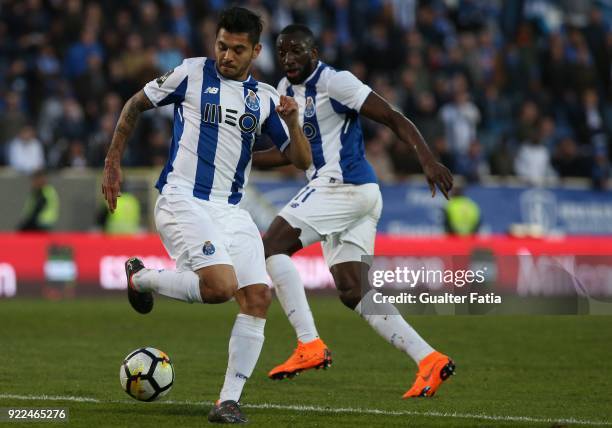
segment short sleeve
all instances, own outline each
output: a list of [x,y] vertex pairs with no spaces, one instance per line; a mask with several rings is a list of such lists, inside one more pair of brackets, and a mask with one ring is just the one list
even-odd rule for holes
[[359,112],[363,104],[372,90],[369,86],[360,81],[355,75],[348,71],[341,71],[334,74],[328,81],[328,94],[331,99],[345,108]]
[[183,102],[184,101],[188,80],[188,65],[185,60],[181,65],[169,71],[163,75],[147,83],[144,88],[144,92],[149,99],[156,107]]
[[268,135],[277,148],[281,151],[285,150],[289,143],[289,134],[286,125],[276,111],[276,106],[279,100],[278,96],[271,96],[270,98],[269,115],[262,127],[262,133]]

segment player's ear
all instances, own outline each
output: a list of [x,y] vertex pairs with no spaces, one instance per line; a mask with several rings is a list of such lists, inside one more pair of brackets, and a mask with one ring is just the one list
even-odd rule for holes
[[312,47],[310,55],[312,61],[318,61],[319,57],[319,53],[318,48],[314,47]]
[[262,44],[260,43],[258,43],[254,46],[252,56],[252,60],[254,60],[258,57],[261,52],[262,48]]

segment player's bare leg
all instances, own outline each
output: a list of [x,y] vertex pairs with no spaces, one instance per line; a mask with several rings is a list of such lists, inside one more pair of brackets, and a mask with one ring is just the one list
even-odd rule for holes
[[267,312],[271,299],[271,293],[268,286],[264,284],[256,284],[241,288],[234,294],[240,307],[240,311],[233,327],[229,344],[229,357],[225,380],[219,399],[209,413],[208,421],[219,423],[243,423],[247,421],[240,409],[239,401],[244,385],[252,373],[259,357],[264,341],[264,329]]
[[298,343],[296,349],[287,361],[271,370],[268,375],[271,379],[283,379],[287,377],[292,377],[304,370],[315,368],[328,368],[331,364],[331,352],[319,337],[305,293],[301,278],[290,256],[302,248],[300,237],[301,231],[292,227],[284,218],[278,216],[274,220],[263,239],[266,257],[267,270],[274,284],[277,296],[285,313],[296,332]]
[[405,393],[403,398],[416,397],[432,397],[445,379],[454,374],[455,365],[449,357],[434,350],[404,319],[393,305],[387,303],[383,304],[376,304],[376,313],[368,313],[366,306],[362,307],[362,300],[367,299],[372,291],[367,291],[369,287],[363,287],[367,292],[364,296],[361,284],[361,271],[370,268],[363,262],[346,262],[334,265],[330,268],[341,300],[345,306],[356,311],[364,319],[368,322],[377,333],[394,346],[408,355],[415,361],[419,368],[416,378],[410,390]]
[[[238,283],[233,266],[221,264],[204,267],[194,272],[159,271],[154,269],[146,269],[138,259],[133,258],[126,262],[126,272],[128,276],[128,286],[141,296],[153,291],[173,298],[189,302],[212,303],[220,303],[230,300],[234,295],[240,306],[240,310],[233,327],[229,345],[229,359],[223,387],[218,400],[208,416],[209,422],[228,423],[243,423],[247,421],[240,409],[238,402],[246,381],[251,374],[259,357],[264,339],[265,316],[271,300],[269,287],[263,283],[244,287],[238,290]],[[128,262],[130,269],[128,273]]]

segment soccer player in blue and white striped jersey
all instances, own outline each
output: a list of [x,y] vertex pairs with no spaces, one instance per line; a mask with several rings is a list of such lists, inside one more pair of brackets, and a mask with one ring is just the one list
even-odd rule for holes
[[[414,124],[348,71],[338,71],[319,60],[313,34],[307,27],[295,23],[282,30],[276,45],[279,61],[284,68],[285,76],[278,85],[279,93],[295,97],[299,106],[301,123],[312,148],[313,165],[307,170],[308,184],[279,212],[264,237],[267,268],[282,306],[296,332],[298,343],[297,349],[287,361],[271,370],[269,376],[274,379],[291,377],[303,370],[328,366],[331,362],[331,353],[319,336],[307,301],[300,276],[290,258],[296,251],[315,242],[321,242],[324,256],[332,275],[341,300],[346,306],[360,314],[381,336],[411,357],[419,367],[416,381],[403,397],[432,396],[441,384],[454,370],[454,364],[447,356],[436,351],[409,325],[392,304],[377,304],[374,313],[371,308],[373,292],[361,284],[361,274],[368,269],[363,257],[373,254],[376,229],[382,208],[382,199],[374,171],[366,159],[360,121],[360,114],[389,127],[399,139],[415,149],[434,196],[437,186],[446,198],[452,186],[452,176],[449,170],[436,161]],[[255,166],[270,167],[289,163],[289,159],[276,148],[254,154]]]
[[140,112],[168,104],[174,105],[174,125],[169,157],[156,185],[160,193],[155,206],[155,222],[165,248],[178,265],[175,271],[146,269],[138,258],[131,258],[126,263],[129,301],[137,312],[148,313],[153,307],[153,292],[188,302],[221,303],[235,297],[240,307],[229,344],[229,362],[220,398],[209,414],[209,421],[229,423],[246,422],[238,404],[244,385],[254,368],[263,344],[265,319],[270,300],[262,241],[257,228],[247,211],[239,207],[250,170],[253,144],[265,133],[298,168],[307,169],[311,163],[310,147],[299,123],[297,105],[294,99],[279,95],[273,87],[257,81],[249,73],[251,64],[261,51],[259,39],[263,24],[258,16],[244,8],[234,7],[223,12],[218,25],[214,58],[190,58],[174,69],[148,84],[128,101],[122,110],[105,163],[103,182],[103,191],[111,211],[115,209],[121,180],[120,159]]

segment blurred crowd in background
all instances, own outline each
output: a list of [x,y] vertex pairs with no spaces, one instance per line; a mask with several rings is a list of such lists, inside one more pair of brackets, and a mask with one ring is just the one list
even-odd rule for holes
[[[440,160],[469,182],[478,182],[488,176],[513,176],[532,184],[555,182],[567,177],[588,177],[595,188],[604,188],[609,175],[612,156],[612,0],[586,0],[251,0],[242,2],[218,0],[4,0],[0,2],[0,163],[27,174],[44,167],[49,169],[101,167],[123,103],[149,81],[180,64],[186,56],[213,56],[217,12],[230,4],[242,4],[260,13],[265,21],[262,54],[255,64],[254,76],[275,86],[282,76],[275,59],[274,38],[284,26],[294,22],[307,24],[317,36],[321,60],[338,68],[350,70],[412,119]],[[397,140],[391,131],[366,120],[364,127],[367,155],[383,181],[399,181],[421,171],[412,149]],[[127,151],[125,166],[160,166],[166,161],[172,126],[172,107],[146,112]]]

